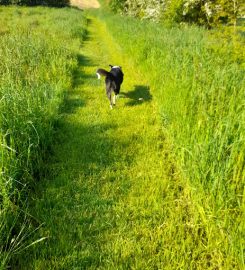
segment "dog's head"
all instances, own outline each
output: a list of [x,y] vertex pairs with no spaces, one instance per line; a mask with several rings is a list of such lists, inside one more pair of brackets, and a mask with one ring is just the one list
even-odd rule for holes
[[122,68],[123,67],[119,66],[108,65],[112,68],[110,69],[118,69],[122,70]]

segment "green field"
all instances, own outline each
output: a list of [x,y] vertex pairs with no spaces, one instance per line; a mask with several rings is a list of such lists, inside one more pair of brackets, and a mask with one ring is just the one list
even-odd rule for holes
[[32,228],[27,206],[30,202],[28,192],[35,187],[36,183],[45,173],[45,159],[50,151],[50,146],[52,141],[53,127],[59,113],[59,108],[63,101],[65,93],[72,88],[73,81],[72,76],[77,67],[77,54],[80,48],[81,42],[85,35],[86,20],[81,15],[79,11],[68,9],[59,10],[44,8],[34,8],[0,7],[0,54],[1,58],[0,69],[0,160],[1,167],[0,182],[0,201],[1,205],[0,212],[0,266],[4,267],[12,254],[18,253],[34,241],[29,242],[29,236],[35,228],[35,224]]
[[[68,8],[62,9],[2,7],[0,11],[0,80],[1,173],[0,178],[1,195],[0,224],[0,268],[23,269],[230,269],[244,269],[245,226],[244,206],[245,154],[244,65],[243,38],[238,35],[225,35],[193,26],[169,27],[125,17],[113,16],[102,10],[85,12]],[[110,110],[103,81],[98,81],[95,74],[97,67],[108,69],[108,64],[122,65],[125,76],[120,97],[115,108]]]

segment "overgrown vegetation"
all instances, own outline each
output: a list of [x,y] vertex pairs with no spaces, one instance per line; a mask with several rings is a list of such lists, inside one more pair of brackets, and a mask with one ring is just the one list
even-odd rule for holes
[[244,156],[245,150],[245,124],[244,95],[245,91],[244,76],[244,40],[238,36],[227,40],[197,27],[164,28],[156,24],[123,17],[103,16],[109,29],[128,57],[134,56],[134,60],[137,66],[149,80],[153,92],[156,97],[169,147],[169,152],[165,155],[173,157],[179,170],[172,172],[181,175],[185,182],[176,187],[176,193],[183,194],[176,202],[176,206],[171,202],[165,202],[171,205],[175,212],[165,216],[164,220],[165,228],[161,232],[161,239],[167,246],[165,251],[159,247],[159,255],[167,261],[171,261],[171,269],[202,269],[244,269],[244,231],[245,227],[244,204],[245,164]]
[[155,0],[151,1],[137,0],[111,0],[109,4],[113,11],[138,17],[152,19],[156,21],[161,21],[174,23],[175,22],[179,23],[181,22],[196,23],[200,25],[205,25],[209,27],[222,23],[230,23],[235,24],[238,18],[245,14],[245,5],[243,0],[215,0],[211,1],[197,0]]
[[60,105],[63,100],[64,91],[71,88],[73,72],[77,65],[77,53],[81,40],[85,34],[85,20],[79,11],[68,9],[61,10],[42,8],[5,8],[0,8],[0,93],[0,163],[1,167],[0,184],[0,269],[6,265],[11,255],[19,252],[29,244],[28,236],[32,230],[29,223],[30,217],[25,209],[27,192],[32,182],[38,180],[44,169],[44,160],[52,140],[53,126]]
[[[235,35],[229,35],[230,28],[224,28],[224,32],[206,31],[202,28],[184,25],[166,28],[159,24],[127,17],[114,16],[101,12],[99,21],[97,11],[90,12],[89,39],[79,57],[78,70],[76,56],[84,31],[85,20],[79,11],[67,9],[61,10],[37,8],[2,8],[0,20],[1,30],[0,53],[2,61],[0,65],[1,81],[0,85],[1,163],[0,262],[3,269],[13,254],[21,253],[11,263],[19,269],[211,269],[244,269],[245,209],[244,199],[245,165],[244,55],[244,40],[241,27]],[[122,91],[122,97],[114,111],[109,111],[104,92],[104,84],[96,81],[94,72],[97,66],[105,67],[109,63],[122,65],[125,75]],[[71,87],[71,75],[76,68],[73,94],[69,95],[61,118],[58,122],[57,142],[52,146],[53,156],[50,160],[48,178],[37,187],[30,213],[26,211],[23,189],[28,188],[39,177],[44,165],[42,158],[48,152],[53,133],[53,124],[64,95],[64,90]],[[180,1],[171,1],[173,14]],[[39,230],[39,237],[33,236],[33,227]],[[27,254],[24,250],[32,245]],[[117,2],[123,5],[129,1]]]

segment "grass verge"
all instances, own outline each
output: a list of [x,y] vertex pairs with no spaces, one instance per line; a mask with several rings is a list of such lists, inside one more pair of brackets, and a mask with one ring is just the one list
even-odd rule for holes
[[82,16],[80,11],[69,9],[27,8],[10,7],[0,7],[0,54],[1,58],[0,69],[0,161],[1,168],[0,181],[0,267],[4,268],[8,263],[10,257],[24,249],[31,244],[29,239],[34,230],[30,224],[32,219],[27,210],[27,192],[33,182],[39,179],[44,170],[44,159],[49,149],[53,136],[53,125],[56,118],[65,93],[71,86],[73,73],[77,65],[77,54],[81,41],[85,34],[86,21]]
[[179,193],[180,198],[170,202],[169,213],[165,218],[165,233],[160,237],[167,249],[160,253],[167,269],[243,269],[244,265],[244,189],[245,178],[244,161],[245,146],[244,135],[245,129],[244,92],[244,54],[242,48],[245,41],[240,34],[224,39],[203,29],[192,26],[166,28],[161,25],[144,21],[102,13],[100,17],[107,25],[108,30],[114,38],[127,58],[133,59],[137,67],[144,74],[157,101],[167,142],[166,146],[169,150],[171,159],[174,159],[180,176],[183,180],[182,185],[176,185],[174,193]]

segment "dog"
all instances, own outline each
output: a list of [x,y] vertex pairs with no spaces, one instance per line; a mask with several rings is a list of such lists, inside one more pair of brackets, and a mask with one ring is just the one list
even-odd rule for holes
[[[110,72],[100,68],[95,72],[100,80],[101,76],[105,76],[106,92],[106,94],[110,102],[110,108],[112,109],[116,102],[116,98],[117,98],[120,91],[120,88],[123,81],[124,75],[122,71],[122,67],[121,66],[117,66],[109,65],[111,68]],[[114,96],[113,94],[114,92]]]

